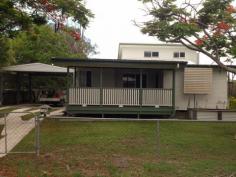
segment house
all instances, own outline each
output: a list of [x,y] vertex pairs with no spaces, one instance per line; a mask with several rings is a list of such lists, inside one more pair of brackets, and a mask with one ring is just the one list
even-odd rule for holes
[[[176,70],[176,101],[175,110],[186,110],[190,108],[217,109],[226,109],[228,104],[228,83],[227,72],[214,65],[203,65],[199,64],[199,53],[195,51],[191,50],[184,46],[180,44],[147,44],[125,43],[120,43],[118,51],[118,59],[123,60],[144,60],[148,61],[152,60],[157,61],[161,60],[170,61],[185,61],[189,64],[182,70]],[[206,89],[203,91],[197,90],[199,89]],[[193,90],[187,90],[185,89],[195,89]]]
[[[119,54],[118,59],[84,59],[52,58],[54,64],[67,67],[67,70],[74,69],[75,73],[72,84],[68,81],[67,105],[66,109],[68,113],[73,115],[80,114],[100,114],[102,115],[109,114],[164,115],[173,116],[177,110],[181,110],[185,111],[192,108],[217,109],[226,109],[228,104],[227,97],[227,73],[217,66],[207,65],[198,65],[198,55],[195,51],[190,51],[185,47],[178,45],[161,45],[121,44],[119,48]],[[189,60],[192,64],[188,64]]]
[[186,61],[189,63],[195,64],[199,64],[199,53],[189,49],[182,45],[178,44],[148,44],[128,43],[121,43],[119,44],[118,55],[118,59],[126,59],[131,60],[135,59],[142,60],[162,60],[173,61],[177,61],[181,60],[182,61]]

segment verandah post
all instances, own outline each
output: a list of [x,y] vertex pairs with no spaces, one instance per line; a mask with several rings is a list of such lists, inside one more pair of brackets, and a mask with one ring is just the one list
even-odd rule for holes
[[143,99],[142,101],[143,93],[143,85],[142,87],[143,83],[143,70],[141,68],[139,71],[140,75],[139,79],[140,77],[140,81],[139,96],[139,102],[140,110],[138,116],[139,119],[140,117],[140,116],[142,105]]
[[67,82],[67,89],[66,100],[67,106],[69,103],[69,91],[70,83],[69,85],[70,81],[69,72],[70,67],[68,65],[67,70],[67,78],[66,76]]
[[77,76],[76,67],[74,67],[73,81],[73,87],[76,88],[77,82],[76,84]]
[[172,105],[173,111],[172,115],[174,118],[175,114],[175,105],[176,107],[175,103],[176,105],[175,101],[175,97],[176,83],[176,71],[175,68],[172,72]]
[[32,77],[30,73],[28,73],[28,92],[29,98],[29,102],[32,103]]
[[16,93],[16,104],[19,104],[20,102],[20,98],[21,92],[20,94],[21,90],[21,85],[20,78],[21,80],[20,75],[20,74],[21,73],[17,72],[16,77],[16,90],[17,88]]
[[[100,107],[104,106],[103,105],[103,68],[100,68]],[[102,115],[102,119],[104,117],[104,113],[102,112],[101,111]]]

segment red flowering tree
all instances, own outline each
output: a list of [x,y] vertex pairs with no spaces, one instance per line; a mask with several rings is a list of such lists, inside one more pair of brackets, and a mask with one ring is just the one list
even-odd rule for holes
[[68,19],[78,24],[83,28],[86,28],[89,22],[89,20],[93,15],[90,10],[85,7],[82,0],[13,0],[1,0],[0,3],[1,16],[0,21],[0,36],[13,37],[18,31],[28,29],[33,23],[38,25],[47,23],[49,21],[54,21],[56,25],[55,26],[56,31],[67,23]]
[[182,3],[178,0],[140,0],[147,5],[148,14],[152,19],[143,23],[142,30],[143,33],[156,37],[160,40],[166,42],[180,43],[188,48],[202,53],[208,56],[222,68],[230,72],[236,73],[236,69],[225,65],[225,61],[230,62],[234,61],[236,54],[236,8],[232,4],[234,0],[199,0],[199,4],[195,1],[185,0]]

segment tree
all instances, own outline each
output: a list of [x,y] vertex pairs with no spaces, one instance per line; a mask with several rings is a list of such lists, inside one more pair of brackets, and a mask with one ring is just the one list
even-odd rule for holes
[[209,57],[222,68],[230,72],[236,73],[236,69],[228,66],[224,64],[224,61],[229,62],[235,61],[236,53],[236,9],[232,4],[233,0],[207,0],[199,1],[199,3],[194,3],[190,0],[185,0],[181,3],[174,0],[140,0],[147,5],[147,11],[151,19],[143,23],[142,32],[151,36],[157,37],[161,41],[175,43],[180,43],[188,48],[202,53]]
[[19,33],[15,38],[11,40],[12,46],[14,50],[15,59],[18,64],[23,63],[41,62],[42,63],[51,63],[50,59],[56,56],[71,57],[86,58],[90,53],[95,52],[94,47],[89,42],[84,39],[80,38],[79,40],[75,40],[75,38],[69,33],[75,33],[75,31],[71,29],[67,29],[68,32],[62,31],[55,33],[53,29],[47,25],[42,25],[40,26],[34,26],[31,30]]
[[0,60],[0,67],[9,65],[15,62],[15,58],[13,49],[11,43],[12,42],[8,39],[4,37],[0,37],[0,57],[1,55]]
[[93,16],[91,12],[83,5],[82,0],[23,0],[0,0],[0,35],[2,36],[13,37],[18,31],[27,29],[33,24],[45,24],[49,20],[53,20],[51,21],[57,22],[58,25],[62,25],[61,22],[64,22],[70,18],[81,25],[85,29],[89,22],[89,18]]

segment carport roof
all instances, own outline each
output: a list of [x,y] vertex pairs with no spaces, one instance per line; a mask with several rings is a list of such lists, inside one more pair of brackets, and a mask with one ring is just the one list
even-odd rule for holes
[[5,67],[4,66],[1,70],[4,72],[15,72],[32,73],[54,73],[63,74],[67,73],[67,68],[55,66],[47,64],[39,63],[32,63],[28,64],[24,64],[11,66]]

